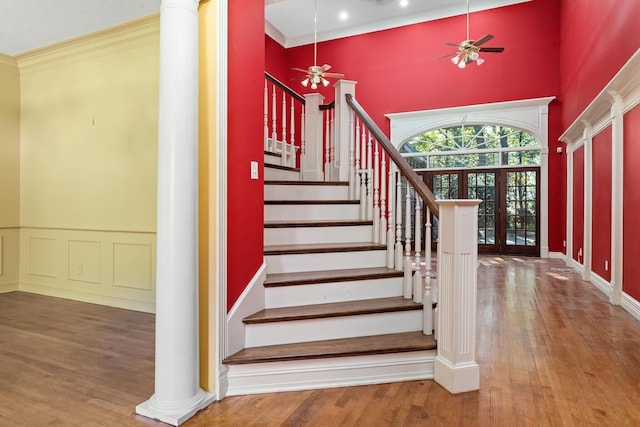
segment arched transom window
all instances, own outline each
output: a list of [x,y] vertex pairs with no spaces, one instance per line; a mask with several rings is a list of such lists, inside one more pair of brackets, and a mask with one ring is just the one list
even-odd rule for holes
[[431,130],[413,137],[401,145],[400,150],[415,170],[490,168],[516,166],[539,166],[541,161],[541,145],[534,136],[527,132],[519,129],[491,124],[465,124]]

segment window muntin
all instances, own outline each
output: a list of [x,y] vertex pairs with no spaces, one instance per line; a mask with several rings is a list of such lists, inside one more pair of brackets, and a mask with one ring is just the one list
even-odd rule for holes
[[466,169],[513,166],[533,166],[540,165],[541,159],[541,146],[534,136],[522,130],[503,126],[486,124],[463,125],[437,129],[421,134],[409,140],[401,146],[400,151],[403,155],[416,170],[442,169]]

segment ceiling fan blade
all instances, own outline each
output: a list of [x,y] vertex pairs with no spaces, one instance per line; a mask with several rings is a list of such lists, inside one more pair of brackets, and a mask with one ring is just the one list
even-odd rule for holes
[[458,54],[457,51],[456,53],[452,53],[435,58],[437,60],[443,59],[447,58],[452,57]]
[[292,68],[292,70],[297,71],[303,72],[306,73],[309,71],[306,69],[296,68]]
[[473,43],[475,46],[479,46],[490,40],[494,38],[494,36],[490,34],[488,34],[484,36],[477,40]]
[[332,68],[332,66],[328,64],[324,64],[321,68],[323,72],[327,71]]
[[345,74],[337,73],[326,73],[326,72],[322,74],[324,76],[322,77],[334,78],[338,78],[338,79],[346,77],[343,75]]
[[457,44],[449,42],[447,42],[443,43],[447,46],[450,46],[458,48],[459,46],[459,44]]
[[504,51],[504,47],[481,47],[479,52],[496,53],[500,53]]

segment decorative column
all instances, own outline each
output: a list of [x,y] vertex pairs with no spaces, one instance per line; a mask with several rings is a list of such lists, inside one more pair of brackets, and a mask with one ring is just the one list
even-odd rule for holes
[[592,200],[593,152],[593,130],[591,125],[587,122],[583,122],[585,127],[583,134],[584,146],[584,200],[583,249],[583,280],[587,281],[591,281],[592,263],[592,243],[593,239],[592,226],[593,211]]
[[434,364],[434,379],[451,393],[460,393],[479,389],[479,366],[475,360],[477,301],[477,211],[481,200],[438,200],[440,213],[439,217],[438,272],[439,291],[437,332],[438,340],[437,354]]
[[335,90],[335,120],[334,124],[336,145],[335,152],[335,162],[333,174],[333,179],[341,181],[348,181],[350,170],[350,144],[352,140],[351,127],[351,110],[346,101],[345,94],[352,94],[355,98],[355,88],[356,82],[348,80],[339,80],[334,84]]
[[323,114],[319,107],[324,101],[324,97],[318,93],[304,94],[305,100],[305,143],[303,152],[301,154],[301,170],[302,180],[313,181],[321,181],[325,180],[324,174],[329,171],[323,171]]
[[613,98],[613,102],[611,108],[612,132],[612,191],[611,240],[612,244],[611,251],[611,281],[612,289],[610,297],[610,302],[615,305],[620,305],[622,292],[623,262],[623,194],[624,168],[624,141],[623,124],[624,126],[623,102],[622,98],[615,92],[609,92]]
[[162,0],[160,20],[160,74],[159,97],[158,174],[157,228],[155,390],[151,398],[135,408],[138,414],[177,426],[213,401],[215,396],[199,388],[198,329],[197,211],[198,143],[198,0]]

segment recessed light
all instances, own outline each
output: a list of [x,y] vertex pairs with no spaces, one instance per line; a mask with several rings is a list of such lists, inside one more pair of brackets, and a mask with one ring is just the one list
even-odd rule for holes
[[407,7],[409,4],[409,0],[400,0],[400,6],[403,7]]
[[346,21],[349,17],[348,13],[345,11],[341,11],[339,15],[339,19],[343,21]]

